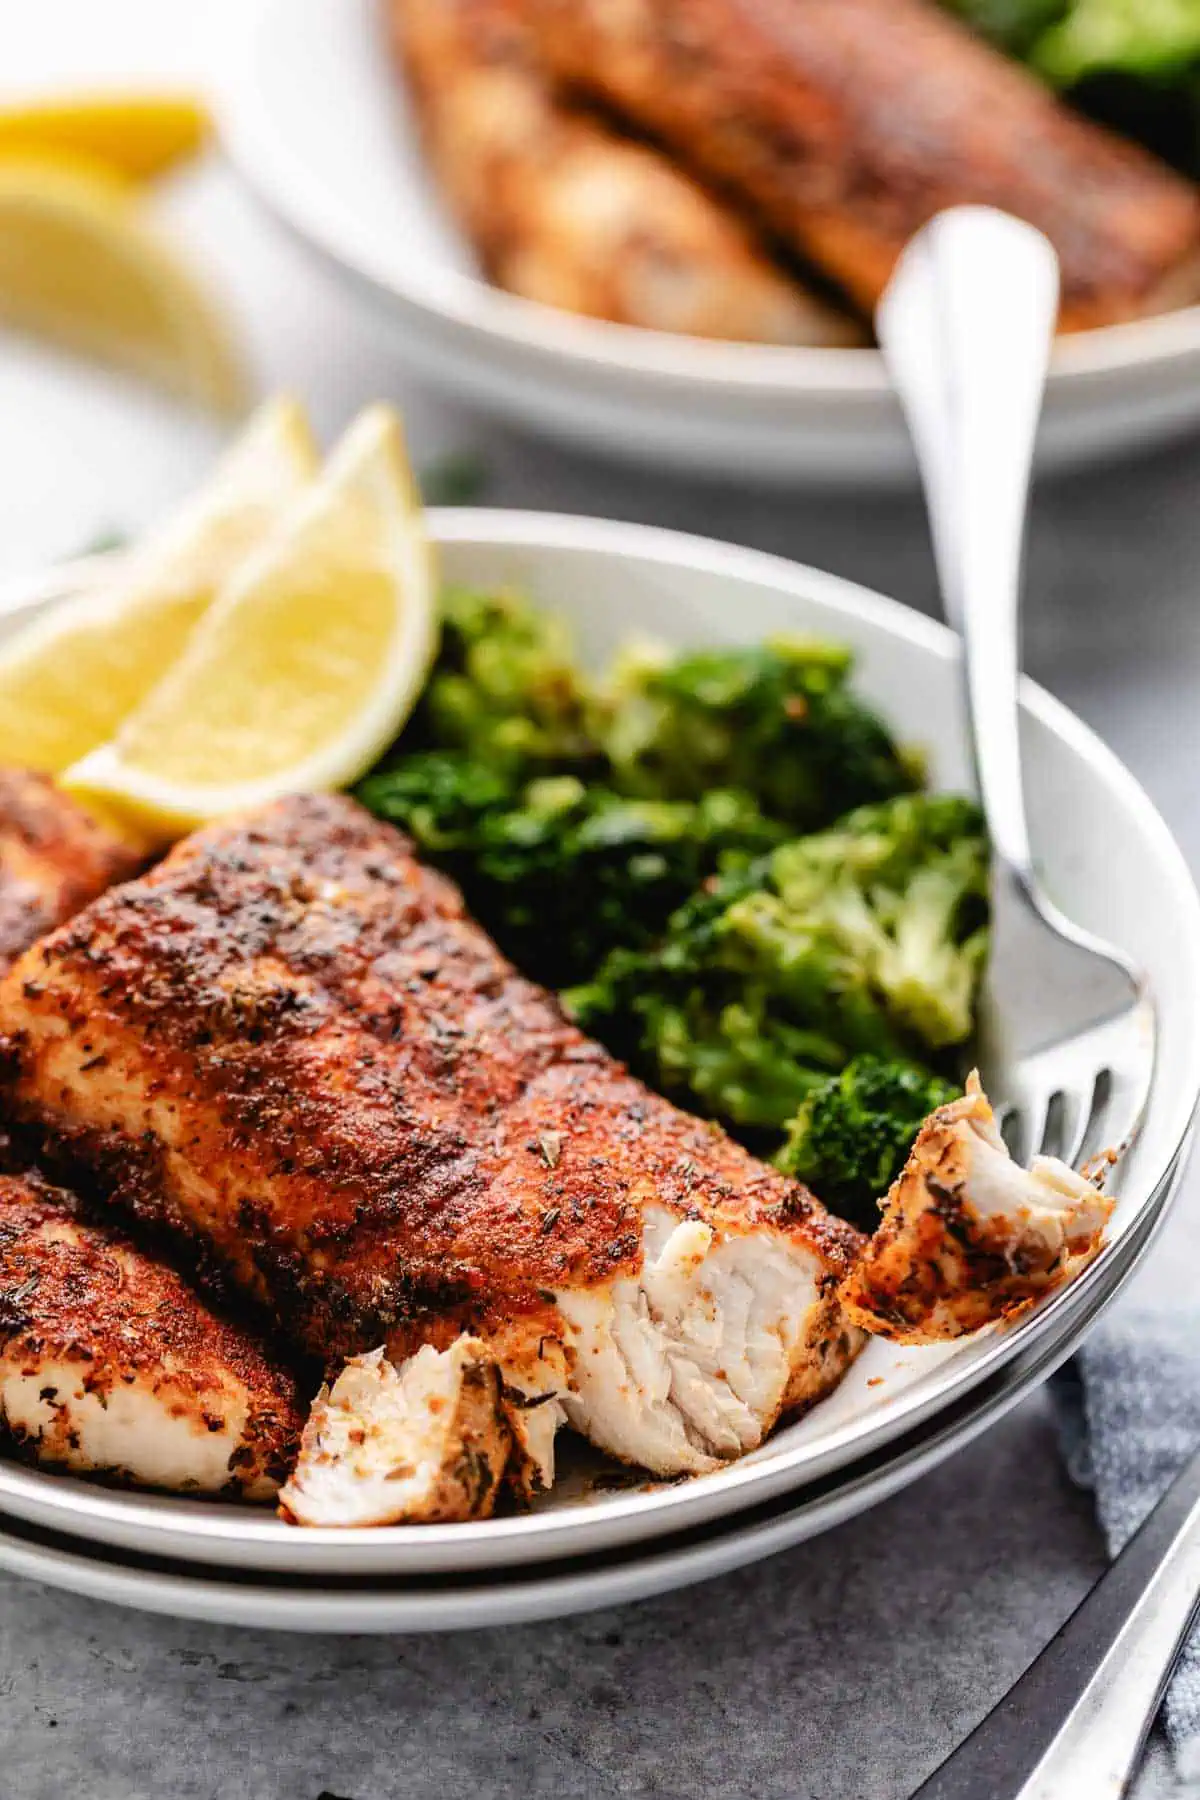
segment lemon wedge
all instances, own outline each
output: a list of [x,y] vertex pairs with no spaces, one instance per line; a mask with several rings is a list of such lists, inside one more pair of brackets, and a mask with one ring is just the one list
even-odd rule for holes
[[242,367],[225,322],[192,273],[143,218],[135,188],[97,163],[47,156],[0,156],[0,319],[72,350],[128,370],[178,396],[221,413],[243,409],[246,387]]
[[280,524],[271,539],[238,571],[198,626],[178,661],[110,743],[66,771],[62,785],[82,799],[115,812],[145,835],[164,842],[212,818],[253,808],[289,792],[334,790],[359,778],[394,738],[419,696],[437,648],[437,608],[432,556],[398,417],[387,407],[373,407],[359,417],[335,450],[316,485]]
[[17,764],[55,774],[113,737],[121,723],[178,658],[197,622],[234,569],[262,542],[279,517],[314,478],[319,462],[304,414],[294,402],[283,398],[264,405],[218,464],[205,487],[175,517],[120,563],[111,581],[68,602],[0,641],[0,764]]
[[25,154],[90,158],[135,181],[147,181],[193,158],[204,146],[212,130],[206,110],[195,98],[185,93],[146,92],[138,93],[81,94],[0,106],[0,155]]

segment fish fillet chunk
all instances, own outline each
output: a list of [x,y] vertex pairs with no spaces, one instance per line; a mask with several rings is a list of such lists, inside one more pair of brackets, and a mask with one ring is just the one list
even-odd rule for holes
[[569,1420],[601,1447],[658,1473],[704,1472],[759,1445],[767,1422],[827,1391],[845,1365],[848,1348],[835,1306],[820,1304],[821,1269],[811,1251],[785,1232],[724,1230],[651,1204],[645,1210],[642,1268],[605,1286],[562,1290],[556,1298],[569,1329],[575,1376],[564,1402]]
[[298,1462],[280,1497],[281,1510],[301,1524],[312,1526],[366,1526],[405,1522],[450,1522],[491,1516],[511,1447],[500,1404],[500,1377],[494,1358],[480,1340],[464,1335],[444,1352],[425,1345],[397,1369],[381,1348],[348,1361],[334,1383],[319,1393],[303,1435]]
[[0,973],[40,935],[63,921],[111,884],[133,875],[144,862],[144,854],[113,836],[40,773],[0,767]]
[[871,1333],[909,1344],[956,1338],[1000,1320],[1073,1279],[1099,1251],[1114,1202],[1091,1181],[1053,1157],[1037,1156],[1028,1171],[1010,1157],[977,1076],[971,1075],[965,1095],[934,1112],[923,1125],[908,1160],[885,1199],[883,1221],[841,1289],[841,1298],[849,1316]]
[[759,1442],[780,1416],[808,1405],[835,1384],[862,1341],[835,1297],[862,1241],[799,1185],[759,1163],[722,1133],[655,1096],[566,1020],[552,995],[520,978],[465,912],[457,889],[415,860],[408,842],[345,797],[300,797],[194,835],[140,880],[113,891],[31,950],[0,985],[0,1103],[37,1134],[58,1168],[81,1170],[124,1211],[168,1231],[270,1310],[294,1345],[330,1366],[381,1347],[395,1365],[426,1344],[445,1350],[464,1331],[484,1340],[499,1362],[521,1489],[530,1494],[553,1480],[553,1432],[564,1413],[612,1453],[663,1474],[705,1470]]
[[271,1499],[295,1453],[302,1417],[292,1379],[245,1333],[214,1315],[173,1271],[145,1256],[118,1233],[84,1221],[73,1197],[32,1177],[0,1177],[0,1420],[30,1459],[79,1474],[101,1473],[134,1485],[187,1493],[228,1494],[255,1501]]

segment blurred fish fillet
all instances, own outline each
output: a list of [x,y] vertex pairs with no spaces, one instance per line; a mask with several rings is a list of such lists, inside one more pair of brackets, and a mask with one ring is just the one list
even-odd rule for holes
[[1200,296],[1200,194],[1151,155],[1071,111],[1022,68],[993,50],[930,0],[521,0],[544,56],[557,74],[659,140],[701,175],[724,187],[785,244],[826,272],[867,312],[874,309],[905,241],[937,211],[961,203],[989,204],[1029,220],[1053,241],[1063,265],[1063,328],[1097,326],[1166,310]]
[[[345,797],[302,797],[195,834],[143,878],[113,891],[31,950],[0,985],[0,1096],[15,1116],[135,1217],[174,1233],[272,1311],[294,1344],[331,1366],[382,1347],[394,1366],[427,1345],[445,1351],[465,1332],[480,1340],[499,1367],[503,1409],[526,1493],[550,1485],[555,1430],[565,1415],[604,1449],[662,1475],[705,1471],[757,1445],[780,1417],[810,1405],[836,1384],[863,1340],[844,1320],[835,1294],[862,1241],[800,1186],[759,1163],[719,1131],[654,1095],[566,1021],[552,995],[519,977],[465,912],[456,888],[415,861],[407,841]],[[361,1478],[374,1484],[378,1462],[365,1456]]]
[[517,0],[390,0],[391,36],[415,97],[427,150],[444,191],[491,280],[514,293],[582,314],[676,333],[785,344],[849,345],[865,341],[860,325],[786,275],[733,213],[653,148],[632,142],[598,119],[558,98],[541,71]]
[[293,1381],[241,1330],[215,1316],[172,1270],[140,1253],[120,1234],[82,1219],[73,1197],[32,1177],[0,1176],[0,1422],[33,1461],[78,1473],[101,1473],[137,1486],[265,1500],[274,1495],[296,1452],[301,1419]]
[[59,924],[111,884],[134,874],[145,861],[144,855],[111,834],[57,788],[48,777],[27,770],[0,768],[0,973],[41,934]]

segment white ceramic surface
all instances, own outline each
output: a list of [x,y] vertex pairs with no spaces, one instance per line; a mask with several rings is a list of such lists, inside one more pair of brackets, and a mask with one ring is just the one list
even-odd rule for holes
[[[197,1501],[118,1493],[0,1462],[0,1512],[125,1548],[237,1567],[346,1575],[404,1574],[501,1568],[611,1549],[711,1521],[808,1484],[885,1445],[955,1400],[1062,1322],[1086,1316],[1108,1283],[1104,1256],[1077,1283],[1011,1330],[962,1345],[912,1351],[872,1342],[835,1395],[751,1456],[714,1475],[677,1486],[553,1503],[526,1516],[463,1525],[298,1533],[270,1516]],[[953,788],[966,780],[954,640],[942,626],[855,586],[771,556],[655,529],[548,515],[443,510],[430,515],[448,580],[516,586],[572,621],[585,657],[598,662],[635,630],[681,645],[757,640],[780,630],[812,631],[849,642],[858,650],[860,688],[886,711],[902,736],[926,745],[937,784]],[[1111,1234],[1115,1245],[1151,1212],[1176,1161],[1200,1091],[1200,1041],[1192,1026],[1200,1004],[1200,901],[1179,852],[1141,788],[1086,727],[1032,684],[1026,690],[1026,750],[1033,832],[1050,890],[1070,915],[1126,948],[1149,968],[1161,1005],[1161,1060],[1144,1135],[1124,1168]]]
[[[912,471],[908,442],[880,358],[873,350],[812,350],[714,343],[583,319],[494,290],[475,272],[468,249],[446,216],[417,146],[407,102],[383,49],[380,0],[247,0],[231,51],[223,129],[236,165],[277,217],[372,300],[416,372],[540,430],[623,457],[702,469],[737,478],[824,482],[894,478]],[[1094,459],[1200,424],[1200,307],[1159,319],[1072,336],[1055,350],[1042,437],[1042,460],[1060,466]]]

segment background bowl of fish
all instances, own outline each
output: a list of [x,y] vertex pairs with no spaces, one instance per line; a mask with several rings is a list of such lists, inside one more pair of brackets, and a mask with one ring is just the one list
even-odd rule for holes
[[[0,1515],[107,1550],[302,1579],[494,1578],[585,1554],[623,1555],[672,1534],[732,1521],[750,1509],[797,1504],[873,1458],[885,1463],[892,1444],[905,1451],[892,1483],[919,1473],[929,1458],[913,1452],[913,1434],[961,1417],[939,1452],[970,1431],[971,1398],[1048,1370],[1125,1280],[1163,1212],[1177,1179],[1200,1089],[1200,1045],[1193,1024],[1200,1002],[1200,902],[1179,851],[1143,791],[1089,728],[1032,683],[1024,691],[1025,748],[1034,840],[1047,885],[1069,915],[1127,950],[1148,969],[1160,1010],[1160,1052],[1145,1129],[1121,1169],[1107,1248],[1073,1283],[1009,1326],[937,1346],[912,1348],[873,1338],[832,1393],[745,1457],[685,1481],[619,1480],[585,1461],[532,1509],[465,1523],[301,1531],[267,1512],[200,1499],[118,1491],[0,1460]],[[933,788],[969,787],[954,638],[945,628],[845,581],[766,555],[650,528],[527,513],[439,510],[428,515],[447,583],[520,592],[568,626],[586,667],[602,666],[631,635],[654,637],[672,650],[754,644],[788,632],[845,644],[855,652],[858,688],[905,741],[925,751]],[[13,617],[50,611],[79,584],[70,572],[6,598]],[[809,1528],[833,1522],[817,1500]],[[783,1540],[766,1532],[764,1550]]]
[[[938,207],[973,200],[1025,214],[1053,238],[1063,260],[1070,329],[1056,346],[1040,445],[1046,464],[1073,464],[1184,430],[1200,409],[1200,204],[1193,182],[1112,130],[1084,121],[1037,80],[922,1],[796,7],[793,43],[747,13],[747,53],[759,76],[725,88],[730,0],[684,30],[674,4],[605,10],[531,0],[262,0],[247,11],[224,119],[230,153],[252,188],[295,236],[363,293],[416,371],[527,426],[623,457],[774,480],[892,479],[913,466],[902,422],[865,322],[902,240]],[[1157,45],[1165,66],[1137,120],[1186,136],[1189,122],[1176,116],[1199,45]],[[783,69],[799,136],[780,150],[762,94],[769,69]],[[837,96],[830,140],[815,139],[816,171],[801,181],[805,122],[827,78]],[[527,60],[553,45],[556,80],[587,91],[565,119],[549,105]],[[815,285],[762,250],[756,222],[767,218],[767,237],[805,251],[819,267]],[[820,282],[829,275],[853,295],[858,322],[830,302]],[[1083,57],[1079,45],[1052,40],[1038,51],[1044,65]],[[1115,82],[1090,75],[1073,94],[1110,96]]]

